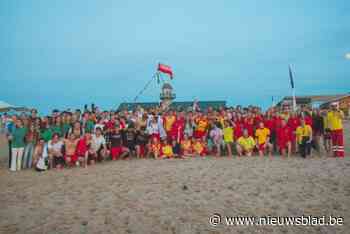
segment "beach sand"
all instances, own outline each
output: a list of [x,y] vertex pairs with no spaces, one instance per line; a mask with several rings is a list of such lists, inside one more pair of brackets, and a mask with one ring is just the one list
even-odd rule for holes
[[[350,156],[343,159],[328,158],[324,156],[305,160],[298,157],[287,159],[277,157],[273,159],[256,157],[248,158],[197,158],[182,160],[153,160],[149,159],[107,162],[85,169],[79,168],[57,171],[53,170],[41,173],[30,170],[12,173],[7,170],[6,149],[2,138],[0,178],[0,233],[168,233],[346,233],[350,232]],[[222,224],[215,227],[209,225],[209,216],[214,213],[229,216],[299,216],[303,215],[344,217],[344,226],[315,226],[311,227],[299,226],[226,226]],[[350,129],[350,124],[346,123],[346,134]],[[349,143],[345,151],[350,152]],[[345,141],[349,142],[350,134]]]

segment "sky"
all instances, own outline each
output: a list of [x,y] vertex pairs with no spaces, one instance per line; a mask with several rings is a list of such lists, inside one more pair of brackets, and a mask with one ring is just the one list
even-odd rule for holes
[[[292,1],[266,0],[166,1],[154,0],[142,1],[130,0],[126,1],[110,0],[62,0],[58,1],[36,0],[1,0],[0,7],[0,100],[16,105],[38,108],[40,112],[48,112],[55,108],[81,108],[85,104],[94,103],[104,109],[116,108],[120,103],[126,101],[131,102],[136,95],[152,77],[159,62],[170,65],[174,72],[174,78],[171,82],[177,96],[176,101],[191,101],[195,98],[202,100],[226,100],[229,105],[259,105],[265,108],[271,105],[272,95],[276,101],[286,95],[291,95],[288,70],[291,63],[294,74],[295,90],[297,95],[349,93],[350,89],[350,45],[350,0],[296,0]],[[137,101],[159,101],[160,86],[155,79]]]

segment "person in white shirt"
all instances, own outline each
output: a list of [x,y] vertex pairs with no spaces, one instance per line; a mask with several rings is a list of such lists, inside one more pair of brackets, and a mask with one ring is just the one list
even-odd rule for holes
[[96,154],[98,162],[99,161],[101,161],[105,159],[108,155],[108,150],[106,145],[106,141],[103,135],[102,134],[102,129],[98,127],[95,131],[95,134],[92,135],[92,143],[91,148],[92,152]]
[[54,133],[51,140],[48,143],[48,151],[50,168],[53,168],[62,169],[65,162],[64,163],[64,159],[62,151],[63,145],[64,143],[59,139],[59,135],[58,133]]

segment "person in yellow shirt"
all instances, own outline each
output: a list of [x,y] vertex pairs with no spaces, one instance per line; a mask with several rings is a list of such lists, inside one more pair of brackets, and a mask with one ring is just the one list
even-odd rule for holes
[[185,133],[184,138],[181,142],[181,149],[182,155],[186,157],[193,156],[193,154],[192,143],[187,134],[186,135]]
[[232,156],[232,148],[234,140],[233,141],[234,135],[234,130],[230,122],[231,121],[225,120],[224,123],[223,136],[225,145],[226,145],[228,156]]
[[332,145],[332,149],[334,157],[344,157],[345,153],[344,151],[344,147],[343,126],[342,121],[344,118],[344,113],[339,108],[339,103],[335,102],[331,104],[331,109],[327,114],[327,125],[330,130],[331,134]]
[[272,154],[273,146],[270,142],[270,131],[269,129],[265,127],[263,122],[260,122],[259,124],[259,128],[256,129],[255,134],[257,145],[259,153],[260,156],[263,157],[266,150],[268,151],[270,157],[272,157]]
[[244,129],[243,134],[243,136],[239,137],[237,141],[236,147],[238,154],[239,157],[243,155],[244,154],[248,156],[252,156],[252,153],[255,146],[256,148],[256,143],[253,137],[249,136],[248,131],[247,129]]
[[312,135],[312,130],[311,126],[306,124],[304,119],[301,119],[301,123],[300,126],[298,126],[296,130],[296,134],[297,142],[299,146],[299,152],[302,157],[305,158],[306,156],[311,154],[311,149]]
[[193,147],[193,151],[195,155],[201,156],[205,156],[206,154],[206,147],[204,142],[200,139],[195,138],[194,140]]
[[172,145],[170,144],[165,140],[163,140],[163,143],[161,147],[161,158],[172,158],[174,156],[173,149]]

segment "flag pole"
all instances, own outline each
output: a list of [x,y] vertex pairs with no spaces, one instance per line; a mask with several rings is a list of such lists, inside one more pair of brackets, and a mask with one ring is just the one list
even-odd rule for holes
[[293,73],[292,68],[290,63],[289,66],[289,72],[290,80],[292,91],[292,100],[293,110],[295,113],[296,109],[296,103],[295,88]]

